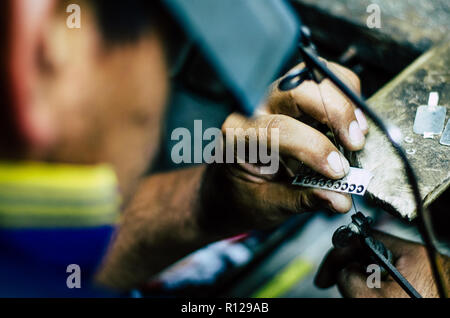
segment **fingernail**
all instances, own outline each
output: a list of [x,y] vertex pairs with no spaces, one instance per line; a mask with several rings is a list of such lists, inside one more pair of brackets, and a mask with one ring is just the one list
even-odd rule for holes
[[356,118],[359,125],[360,129],[364,131],[368,129],[368,124],[365,116],[361,110],[360,109],[356,109],[354,113],[355,113]]
[[360,127],[357,121],[352,121],[349,127],[349,134],[350,142],[351,142],[353,146],[358,147],[363,145],[364,141],[364,137]]
[[330,208],[337,212],[342,213],[348,212],[350,210],[351,206],[351,199],[347,196],[346,195],[329,191],[331,192],[327,194],[328,199],[330,203]]
[[347,174],[349,170],[349,164],[346,158],[334,150],[333,152],[331,152],[327,158],[328,163],[331,169],[339,176],[343,176]]

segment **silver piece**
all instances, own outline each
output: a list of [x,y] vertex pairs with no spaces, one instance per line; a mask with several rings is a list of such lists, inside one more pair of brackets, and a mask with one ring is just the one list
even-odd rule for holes
[[426,135],[428,139],[433,135],[439,135],[444,128],[446,113],[446,107],[442,106],[438,106],[439,96],[437,92],[431,92],[429,98],[428,105],[423,105],[419,106],[417,110],[413,128],[414,133],[422,135]]
[[341,179],[337,180],[329,179],[319,174],[309,170],[297,175],[292,183],[294,185],[313,188],[318,188],[338,192],[348,193],[363,196],[366,191],[370,181],[373,177],[373,174],[367,170],[363,169],[350,167],[348,175]]
[[448,146],[450,146],[450,121],[449,119],[440,140],[440,144]]

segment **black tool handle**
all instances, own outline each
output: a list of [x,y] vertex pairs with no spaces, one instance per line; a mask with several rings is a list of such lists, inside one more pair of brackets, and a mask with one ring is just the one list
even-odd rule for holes
[[393,278],[405,291],[411,298],[423,298],[417,291],[406,279],[393,265],[377,248],[372,237],[365,237],[364,240],[365,245],[367,246],[373,255],[389,273]]

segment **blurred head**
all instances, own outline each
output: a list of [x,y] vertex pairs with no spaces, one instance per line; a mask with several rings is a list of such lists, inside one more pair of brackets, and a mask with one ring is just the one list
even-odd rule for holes
[[[161,13],[153,1],[101,1],[9,0],[0,3],[0,40],[2,47],[0,54],[0,121],[0,159],[19,159],[82,164],[110,163],[115,167],[123,195],[128,195],[157,152],[163,115],[168,92],[168,72],[161,32]],[[71,13],[66,13],[67,5],[77,3],[81,9],[81,29],[69,28],[66,22]]]

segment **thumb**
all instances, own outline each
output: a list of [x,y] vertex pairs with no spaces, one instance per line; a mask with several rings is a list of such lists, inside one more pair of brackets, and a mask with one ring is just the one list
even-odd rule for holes
[[327,288],[332,286],[336,284],[337,282],[339,272],[344,268],[351,262],[355,261],[355,252],[354,248],[349,247],[345,248],[334,249],[330,250],[324,260],[320,266],[317,274],[315,278],[315,283],[317,287],[322,288]]
[[349,265],[358,261],[358,256],[361,255],[361,247],[355,245],[343,248],[334,248],[328,252],[323,261],[319,269],[315,279],[315,283],[317,287],[322,288],[327,288],[332,286],[336,284],[341,271]]
[[361,272],[361,265],[357,263],[352,263],[338,273],[337,280],[338,287],[343,297],[348,298],[375,298],[384,297],[381,293],[381,289],[377,288],[369,288],[367,280],[368,276]]

